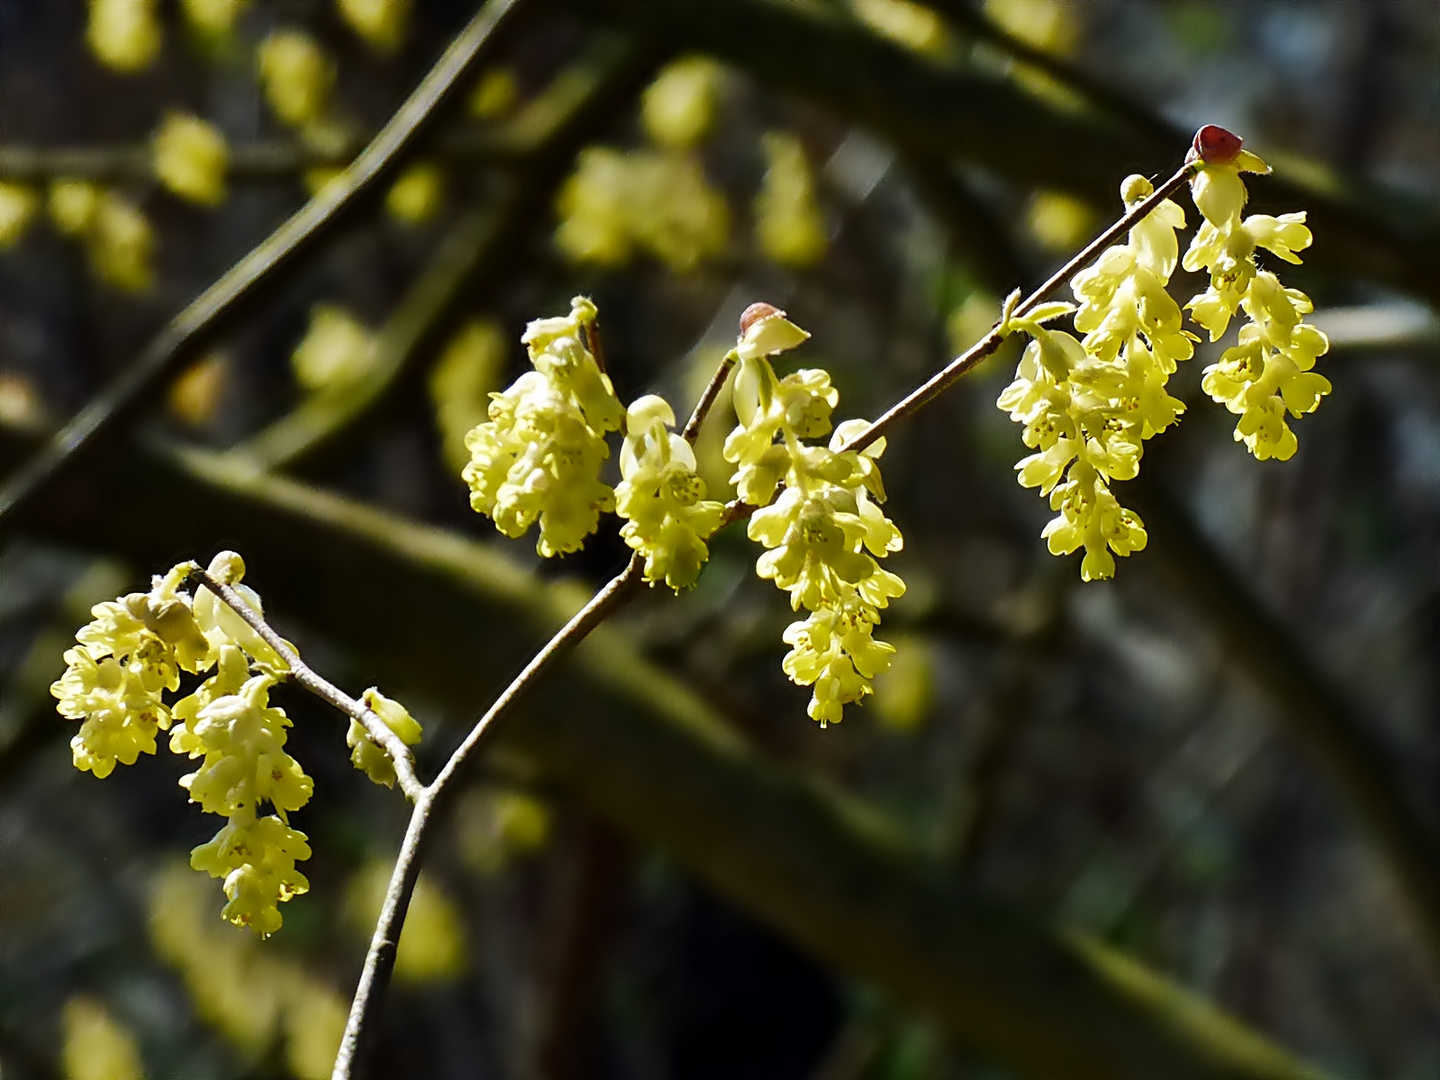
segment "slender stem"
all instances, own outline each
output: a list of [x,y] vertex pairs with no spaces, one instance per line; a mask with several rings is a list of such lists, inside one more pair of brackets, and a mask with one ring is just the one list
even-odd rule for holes
[[682,437],[693,446],[704,420],[718,397],[736,361],[736,354],[733,350],[725,355],[696,404],[682,431]]
[[308,202],[171,321],[120,376],[94,398],[0,490],[0,526],[40,492],[63,467],[77,458],[82,448],[94,448],[98,432],[143,413],[159,385],[175,371],[226,315],[233,313],[242,300],[254,296],[256,286],[307,247],[365,192],[393,174],[404,154],[441,105],[472,70],[486,42],[521,0],[487,0],[408,98],[343,174]]
[[420,868],[419,854],[436,807],[452,779],[496,727],[499,720],[548,668],[568,653],[626,599],[641,577],[644,559],[636,553],[624,570],[592,597],[525,667],[477,722],[429,786],[417,798],[359,980],[331,1080],[353,1080],[373,1016],[393,971],[394,951]]
[[[913,414],[940,395],[962,376],[996,351],[1005,339],[999,324],[970,348],[888,410],[867,428],[845,444],[843,451],[863,450],[885,434],[892,426]],[[1150,195],[1068,261],[1014,308],[1012,316],[1021,316],[1032,310],[1054,289],[1090,263],[1097,255],[1183,185],[1193,173],[1195,166],[1187,163]]]
[[601,373],[607,373],[598,317],[583,324],[586,347],[594,358]]
[[278,634],[236,589],[216,579],[196,563],[190,563],[189,577],[216,595],[244,621],[277,653],[287,666],[289,677],[306,689],[362,725],[371,739],[383,747],[391,759],[402,791],[417,805],[427,789],[415,773],[413,757],[409,748],[375,712],[322,677],[305,663],[291,645]]

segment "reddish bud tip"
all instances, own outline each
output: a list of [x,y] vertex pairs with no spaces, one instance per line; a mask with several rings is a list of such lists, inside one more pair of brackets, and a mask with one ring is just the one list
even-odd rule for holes
[[741,315],[739,322],[740,337],[743,338],[752,326],[763,319],[773,316],[784,316],[785,312],[766,302],[756,302],[748,306]]
[[1190,162],[1199,161],[1205,164],[1218,165],[1225,165],[1233,163],[1239,155],[1243,145],[1243,139],[1231,132],[1217,125],[1203,125],[1196,133],[1186,160]]

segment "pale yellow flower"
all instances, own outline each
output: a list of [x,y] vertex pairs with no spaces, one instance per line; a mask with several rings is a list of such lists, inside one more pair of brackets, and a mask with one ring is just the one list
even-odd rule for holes
[[158,54],[161,44],[161,31],[155,8],[155,0],[91,0],[86,39],[91,51],[106,66],[124,73],[135,73],[148,67]]
[[24,235],[39,206],[39,196],[29,187],[0,181],[0,251],[14,247]]
[[303,128],[320,120],[327,106],[335,75],[333,64],[313,38],[297,30],[275,30],[268,35],[257,50],[257,63],[266,99],[279,119],[290,126]]
[[153,138],[154,171],[158,179],[177,196],[203,205],[214,206],[223,202],[226,196],[226,173],[229,155],[225,138],[218,128],[196,116],[171,112]]

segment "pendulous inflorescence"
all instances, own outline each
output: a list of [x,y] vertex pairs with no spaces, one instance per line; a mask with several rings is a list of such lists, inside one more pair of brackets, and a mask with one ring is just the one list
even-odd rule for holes
[[[1301,319],[1313,308],[1307,297],[1256,265],[1255,250],[1263,247],[1290,263],[1312,241],[1303,214],[1240,216],[1246,197],[1241,171],[1269,172],[1259,157],[1241,149],[1237,136],[1208,126],[1198,133],[1191,152],[1192,194],[1203,220],[1181,261],[1177,233],[1186,226],[1183,210],[1165,198],[1130,229],[1128,242],[1110,247],[1070,281],[1077,305],[1045,304],[1003,326],[1031,336],[1012,383],[1000,395],[997,405],[1024,427],[1023,440],[1034,452],[1016,464],[1020,484],[1039,489],[1057,513],[1042,533],[1054,555],[1085,549],[1080,575],[1087,581],[1113,577],[1115,558],[1145,547],[1147,536],[1139,516],[1119,504],[1112,484],[1137,476],[1144,441],[1176,423],[1186,407],[1166,389],[1180,362],[1191,357],[1199,337],[1182,327],[1182,310],[1166,289],[1175,268],[1209,271],[1210,286],[1185,306],[1214,342],[1240,309],[1249,317],[1236,345],[1205,369],[1202,387],[1240,419],[1234,435],[1259,459],[1291,457],[1297,444],[1284,416],[1312,412],[1331,384],[1310,368],[1329,345],[1321,332]],[[1149,180],[1134,174],[1123,182],[1120,195],[1128,211],[1154,193]],[[1079,336],[1041,325],[1072,311]]]
[[[141,753],[155,754],[158,732],[169,731],[169,750],[200,762],[196,769],[179,780],[193,803],[227,820],[214,837],[191,852],[191,866],[224,882],[226,920],[268,936],[283,922],[278,905],[308,890],[308,881],[295,865],[311,856],[306,834],[290,826],[289,815],[307,805],[314,783],[285,747],[290,719],[269,701],[271,688],[291,673],[279,653],[229,605],[204,586],[191,596],[182,589],[196,567],[184,562],[153,582],[151,589],[95,605],[93,621],[78,631],[76,645],[65,653],[66,671],[50,688],[62,716],[82,723],[71,744],[74,766],[103,779],[119,764],[133,765]],[[371,688],[364,701],[407,745],[419,741],[419,726],[402,707]],[[259,596],[241,583],[245,564],[234,552],[221,552],[206,570],[211,579],[233,588],[257,614],[262,610]],[[378,783],[394,783],[394,765],[379,747],[352,732],[353,762]],[[182,673],[209,675],[190,693],[168,704],[163,694],[179,690]]]

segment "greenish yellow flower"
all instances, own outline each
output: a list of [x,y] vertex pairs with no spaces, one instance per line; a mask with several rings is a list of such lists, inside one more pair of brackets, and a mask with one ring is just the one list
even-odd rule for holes
[[943,51],[946,44],[945,26],[940,17],[929,8],[907,0],[850,0],[857,17],[877,33],[905,47],[924,54],[935,54]]
[[100,62],[114,70],[125,73],[139,72],[149,66],[160,50],[161,32],[155,9],[155,0],[91,0],[86,39],[91,50]]
[[23,236],[39,207],[39,197],[32,189],[12,183],[0,182],[0,252],[16,245]]
[[78,236],[88,231],[95,220],[102,194],[101,187],[88,181],[60,179],[52,183],[49,190],[47,208],[50,218],[57,229],[65,235]]
[[504,362],[505,346],[499,326],[491,320],[476,320],[467,324],[451,339],[432,371],[429,381],[430,394],[442,440],[444,458],[458,474],[471,457],[464,441],[470,430],[487,419],[490,394],[497,385]]
[[[1210,396],[1240,418],[1233,434],[1258,460],[1290,458],[1299,445],[1286,419],[1310,413],[1332,389],[1328,379],[1312,370],[1317,358],[1329,349],[1325,335],[1302,318],[1314,308],[1305,293],[1284,286],[1273,272],[1257,268],[1256,249],[1266,250],[1286,262],[1299,263],[1298,254],[1313,241],[1303,213],[1241,217],[1247,195],[1240,172],[1269,172],[1263,161],[1241,148],[1238,138],[1211,125],[1197,133],[1194,153],[1198,166],[1191,192],[1204,220],[1185,255],[1183,264],[1187,270],[1205,269],[1210,275],[1209,287],[1186,305],[1215,341],[1242,309],[1249,321],[1240,331],[1238,344],[1224,352],[1218,362],[1206,368],[1201,385]],[[1223,153],[1202,152],[1216,145]]]
[[336,0],[343,19],[370,45],[381,52],[393,52],[402,41],[408,21],[410,6],[409,0]]
[[801,141],[790,133],[770,132],[763,137],[762,144],[767,160],[767,169],[755,202],[757,238],[764,253],[778,264],[796,267],[811,266],[824,256],[828,244],[823,217],[815,197],[813,177]]
[[751,517],[746,534],[767,549],[756,562],[756,572],[790,594],[792,607],[810,612],[810,618],[791,625],[784,638],[792,647],[782,666],[793,682],[814,687],[808,713],[823,725],[841,720],[844,704],[858,702],[873,691],[872,678],[888,668],[892,647],[872,637],[882,609],[905,591],[904,582],[876,561],[903,546],[902,536],[877,505],[885,498],[877,460],[886,446],[881,438],[859,453],[842,448],[868,426],[864,420],[847,421],[833,431],[829,446],[807,445],[801,440],[831,434],[831,413],[839,398],[824,370],[800,370],[780,380],[774,373],[767,355],[797,346],[807,335],[771,305],[754,305],[742,316],[734,397],[738,425],[727,440],[723,454],[738,467],[732,478],[742,499],[760,507]]
[[541,526],[537,549],[545,558],[577,550],[597,525],[600,512],[614,508],[614,492],[598,478],[609,451],[603,436],[619,428],[623,412],[610,383],[586,345],[586,326],[596,318],[595,307],[587,298],[575,297],[569,316],[531,321],[523,337],[535,370],[524,374],[504,392],[492,395],[488,422],[477,426],[466,439],[472,458],[461,474],[471,489],[471,507],[492,518],[497,528],[507,536],[520,537],[538,520]]
[[656,144],[677,149],[691,148],[705,137],[713,123],[716,102],[724,70],[714,61],[704,57],[688,57],[668,64],[642,95],[641,118],[645,131]]
[[377,336],[341,306],[330,304],[317,304],[312,308],[310,325],[305,336],[292,354],[292,366],[300,386],[312,392],[351,385],[369,373],[374,365]]
[[72,997],[65,1005],[62,1016],[63,1040],[61,1051],[61,1063],[67,1080],[143,1080],[144,1071],[138,1046],[132,1034],[99,1002],[85,997]]
[[[373,782],[392,788],[396,779],[394,764],[389,754],[368,736],[363,725],[352,719],[347,734],[347,744],[352,750],[351,759],[354,766],[364,772]],[[361,699],[363,704],[370,709],[408,746],[418,744],[422,735],[422,728],[401,703],[387,697],[373,687],[366,690]]]
[[564,185],[556,204],[561,220],[556,232],[556,243],[571,260],[615,266],[625,263],[637,249],[653,255],[676,272],[689,272],[724,249],[729,229],[729,212],[723,194],[709,184],[698,162],[684,153],[650,150],[623,152],[603,147],[588,147],[579,154],[576,170]]
[[295,862],[309,858],[311,852],[305,834],[288,826],[279,816],[272,815],[256,818],[253,808],[236,812],[211,841],[194,849],[191,856],[191,867],[221,880],[228,901],[221,915],[233,924],[246,927],[265,937],[277,931],[283,922],[277,905],[309,890],[308,880],[296,869]]
[[183,0],[182,8],[188,22],[197,31],[208,36],[219,36],[228,35],[233,29],[235,23],[250,0]]
[[226,195],[225,175],[228,165],[228,147],[219,129],[198,117],[171,112],[154,136],[153,147],[155,176],[172,192],[182,198],[204,205],[214,206],[223,202]]
[[275,30],[268,35],[257,50],[257,63],[266,99],[278,118],[289,126],[303,128],[320,120],[327,106],[335,75],[333,64],[313,38],[297,30]]
[[694,454],[689,442],[668,430],[676,422],[672,409],[662,398],[650,394],[634,401],[627,412],[626,435],[619,462],[623,479],[615,491],[617,513],[627,521],[620,533],[630,547],[645,556],[645,579],[653,584],[662,580],[676,591],[693,586],[709,554],[705,541],[721,526],[725,511],[723,503],[705,499],[706,485],[697,474]]
[[153,277],[151,263],[155,242],[154,232],[144,213],[132,202],[113,191],[105,191],[101,196],[87,238],[91,265],[100,278],[125,291],[140,292],[149,288]]
[[[1013,324],[1031,335],[1014,380],[999,397],[998,406],[1024,427],[1023,442],[1035,452],[1017,463],[1018,482],[1047,496],[1057,515],[1042,532],[1053,554],[1068,554],[1084,546],[1081,574],[1085,581],[1114,576],[1114,557],[1143,548],[1147,537],[1137,515],[1121,507],[1109,487],[1114,481],[1132,479],[1138,472],[1144,441],[1175,423],[1185,406],[1166,390],[1167,379],[1194,351],[1194,336],[1182,329],[1182,312],[1165,287],[1180,257],[1176,231],[1184,226],[1184,211],[1166,199],[1132,227],[1126,243],[1105,249],[1091,267],[1078,273],[1070,283],[1078,303],[1073,319],[1084,340],[1041,324],[1067,312],[1068,305],[1048,304]],[[1123,182],[1120,196],[1128,209],[1152,195],[1153,185],[1134,174]]]
[[445,177],[440,167],[432,162],[420,162],[409,167],[391,187],[386,197],[385,208],[389,214],[405,224],[418,225],[432,218],[439,208],[443,198]]
[[520,90],[514,71],[506,66],[485,71],[476,82],[467,100],[467,107],[470,115],[481,120],[494,120],[512,111],[519,99]]

